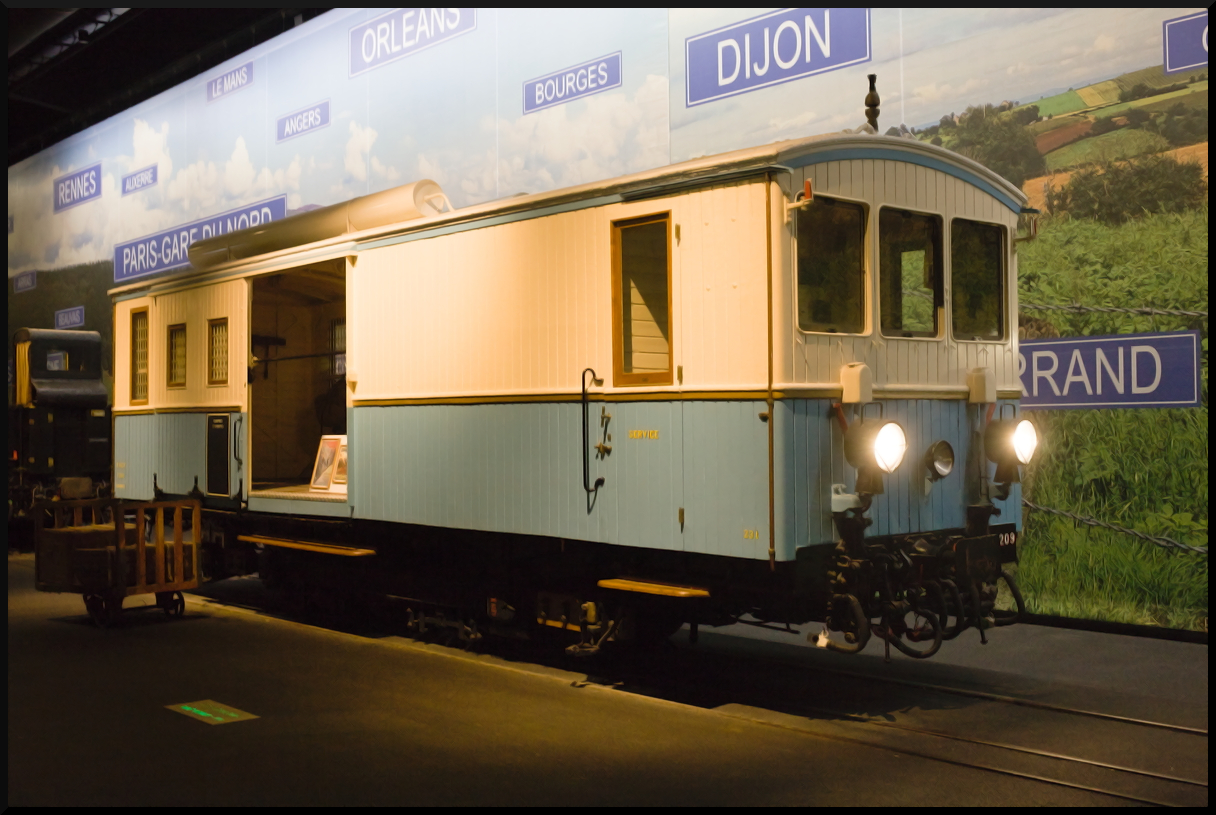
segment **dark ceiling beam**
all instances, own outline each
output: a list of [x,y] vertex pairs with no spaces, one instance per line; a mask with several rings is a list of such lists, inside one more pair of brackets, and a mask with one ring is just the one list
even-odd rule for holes
[[74,8],[43,9],[39,8],[8,8],[7,13],[8,35],[8,56],[10,63],[15,55],[35,40],[58,25],[65,19],[79,10]]
[[10,58],[8,68],[8,87],[13,88],[36,81],[41,76],[52,70],[57,70],[85,48],[101,40],[105,34],[109,33],[124,22],[130,22],[140,11],[131,9],[80,9],[24,49],[14,58]]
[[[274,10],[246,26],[182,58],[86,108],[61,117],[36,133],[16,142],[10,138],[8,154],[9,167],[71,135],[192,78],[265,41],[329,10],[325,8],[291,8]],[[48,106],[36,100],[28,100],[31,104]]]

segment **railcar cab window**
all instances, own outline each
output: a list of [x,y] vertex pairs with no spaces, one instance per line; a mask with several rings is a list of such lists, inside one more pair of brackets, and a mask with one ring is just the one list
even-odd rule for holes
[[951,222],[951,257],[952,329],[954,338],[960,340],[999,340],[1003,338],[1004,288],[1004,227],[956,218]]
[[941,235],[941,218],[884,207],[879,214],[880,259],[879,264],[881,326],[883,335],[897,337],[936,337],[939,333],[940,314],[943,302]]
[[668,213],[614,223],[612,236],[614,345],[614,385],[655,385],[672,384],[670,222]]
[[796,211],[798,323],[800,329],[807,332],[862,333],[865,328],[865,279],[864,256],[866,215],[862,206],[816,195],[811,204]]

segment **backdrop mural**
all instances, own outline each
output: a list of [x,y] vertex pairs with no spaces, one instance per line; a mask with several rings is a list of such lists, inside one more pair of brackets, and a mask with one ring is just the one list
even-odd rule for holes
[[[456,207],[602,179],[738,148],[861,125],[866,73],[877,73],[883,102],[880,127],[952,148],[989,165],[1021,187],[1045,214],[1039,239],[1020,247],[1024,335],[1032,338],[1197,330],[1202,350],[1199,408],[1038,411],[1046,454],[1028,477],[1027,493],[1035,502],[1192,545],[1207,543],[1207,14],[1205,9],[646,9],[417,9],[334,10],[8,169],[9,335],[18,327],[85,327],[110,335],[108,287],[184,268],[190,241],[426,178],[439,182]],[[1058,515],[1030,511],[1020,581],[1034,610],[1207,630],[1207,556],[1156,545]],[[1152,307],[1158,314],[1029,308],[1040,306]]]

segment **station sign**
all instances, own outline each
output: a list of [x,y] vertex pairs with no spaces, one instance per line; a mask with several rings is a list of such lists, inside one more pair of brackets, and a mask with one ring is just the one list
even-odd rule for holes
[[690,107],[871,60],[870,8],[798,8],[780,10],[688,38],[686,42],[686,106]]
[[1200,405],[1200,359],[1202,351],[1199,331],[1027,340],[1019,342],[1019,374],[1022,392],[1021,407],[1029,409],[1135,408],[1192,407]]
[[116,283],[189,266],[188,248],[195,241],[224,234],[286,218],[286,195],[273,198],[122,243],[116,244],[114,250],[114,279]]
[[251,85],[254,77],[252,60],[215,78],[208,80],[207,85],[207,101],[212,102],[222,97],[240,90]]
[[101,162],[54,179],[53,184],[53,194],[54,212],[58,213],[83,203],[100,198],[102,193]]
[[320,102],[286,115],[277,119],[276,126],[276,142],[281,142],[312,131],[326,127],[330,124],[330,100],[325,100]]
[[1173,74],[1206,67],[1208,63],[1208,13],[1204,11],[1199,13],[1163,21],[1163,53],[1164,73]]
[[121,194],[125,196],[156,185],[158,181],[158,165],[152,165],[121,177]]
[[476,8],[399,8],[390,11],[362,24],[352,27],[349,32],[349,73],[351,77],[379,67],[474,30],[476,26]]
[[14,293],[19,293],[29,291],[36,288],[36,278],[37,274],[36,269],[18,274],[13,278],[13,289]]
[[524,83],[524,114],[530,113],[622,86],[622,52],[612,54],[561,70]]
[[85,322],[85,307],[82,305],[66,309],[55,311],[55,329],[70,329],[84,326]]

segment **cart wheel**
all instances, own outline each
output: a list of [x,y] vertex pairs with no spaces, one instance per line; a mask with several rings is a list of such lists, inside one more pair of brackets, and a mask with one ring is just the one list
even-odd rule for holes
[[95,625],[102,628],[107,627],[108,621],[105,615],[104,602],[102,598],[98,595],[86,594],[83,599],[88,613]]
[[84,599],[87,611],[95,624],[101,628],[108,628],[118,617],[122,608],[122,598],[105,597],[100,595],[86,595]]
[[171,592],[158,593],[157,601],[157,605],[162,608],[167,616],[173,616],[180,617],[184,615],[185,605],[184,594],[180,591]]

